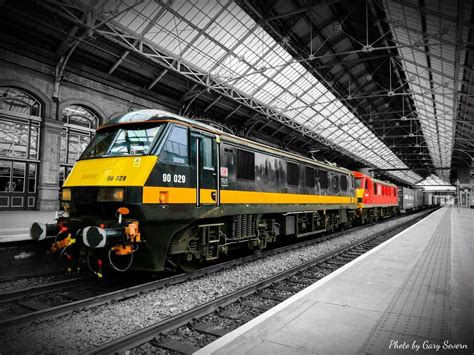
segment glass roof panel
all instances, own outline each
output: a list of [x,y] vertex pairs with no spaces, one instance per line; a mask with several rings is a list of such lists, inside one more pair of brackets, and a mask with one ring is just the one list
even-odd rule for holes
[[[281,109],[282,114],[311,129],[317,134],[330,140],[341,147],[347,149],[347,154],[355,154],[375,167],[388,166],[406,168],[405,164],[362,124],[359,119],[320,82],[298,62],[293,59],[291,55],[233,1],[186,2],[160,3],[150,0],[145,0],[145,6],[154,6],[153,11],[147,13],[156,15],[160,10],[161,14],[158,20],[151,16],[145,16],[135,7],[114,20],[119,24],[128,28],[131,33],[141,35],[153,43],[158,51],[174,55],[191,66],[210,74],[224,85],[228,85],[242,94],[270,107]],[[404,180],[411,183],[420,178],[416,175],[403,174]],[[147,27],[151,30],[146,33],[138,33]],[[127,1],[121,0],[121,6],[125,8]],[[448,103],[443,102],[446,107],[453,107]],[[373,151],[366,151],[369,145]],[[416,66],[411,70],[419,70]],[[414,99],[426,100],[422,97]]]

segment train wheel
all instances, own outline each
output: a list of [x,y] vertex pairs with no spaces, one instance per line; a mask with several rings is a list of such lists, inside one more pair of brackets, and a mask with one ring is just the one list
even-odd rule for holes
[[187,260],[187,259],[186,255],[181,255],[179,259],[177,264],[178,268],[187,273],[192,272],[201,267],[201,261],[193,257],[192,260]]

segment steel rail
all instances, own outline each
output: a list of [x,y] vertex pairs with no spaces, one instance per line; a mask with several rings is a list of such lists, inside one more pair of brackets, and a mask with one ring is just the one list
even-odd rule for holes
[[85,283],[93,277],[89,276],[86,276],[84,277],[78,277],[49,283],[28,288],[21,289],[7,292],[0,293],[0,304],[7,303],[26,296],[37,296],[70,286],[72,287],[80,285]]

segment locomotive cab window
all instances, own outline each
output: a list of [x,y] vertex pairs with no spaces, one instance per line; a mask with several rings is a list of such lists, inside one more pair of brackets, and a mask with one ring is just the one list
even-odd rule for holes
[[362,188],[363,183],[363,179],[359,178],[356,178],[355,181],[355,188],[360,189],[358,188]]
[[151,125],[146,125],[139,127],[135,126],[119,127],[110,127],[98,131],[96,135],[84,152],[80,159],[89,158],[93,158],[110,156],[143,155],[149,154],[154,142],[160,135],[163,129],[164,125],[160,124],[155,124]]
[[160,161],[172,163],[177,164],[188,164],[188,129],[184,127],[178,126],[174,126],[161,152],[160,157]]

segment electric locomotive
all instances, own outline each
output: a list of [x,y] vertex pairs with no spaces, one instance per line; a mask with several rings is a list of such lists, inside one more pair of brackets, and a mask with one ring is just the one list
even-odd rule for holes
[[65,181],[61,198],[65,216],[59,219],[57,224],[44,225],[36,222],[30,229],[32,239],[42,239],[47,235],[58,235],[54,246],[70,258],[86,258],[91,269],[99,271],[104,262],[121,271],[129,268],[156,272],[170,268],[190,271],[208,261],[215,260],[235,248],[263,249],[277,238],[297,238],[350,226],[358,216],[353,173],[349,170],[303,157],[222,132],[202,123],[160,110],[141,110],[124,114],[101,126]]
[[376,179],[357,171],[353,171],[355,181],[357,204],[358,222],[362,223],[362,224],[393,216],[399,213],[398,204],[398,187],[394,184]]

